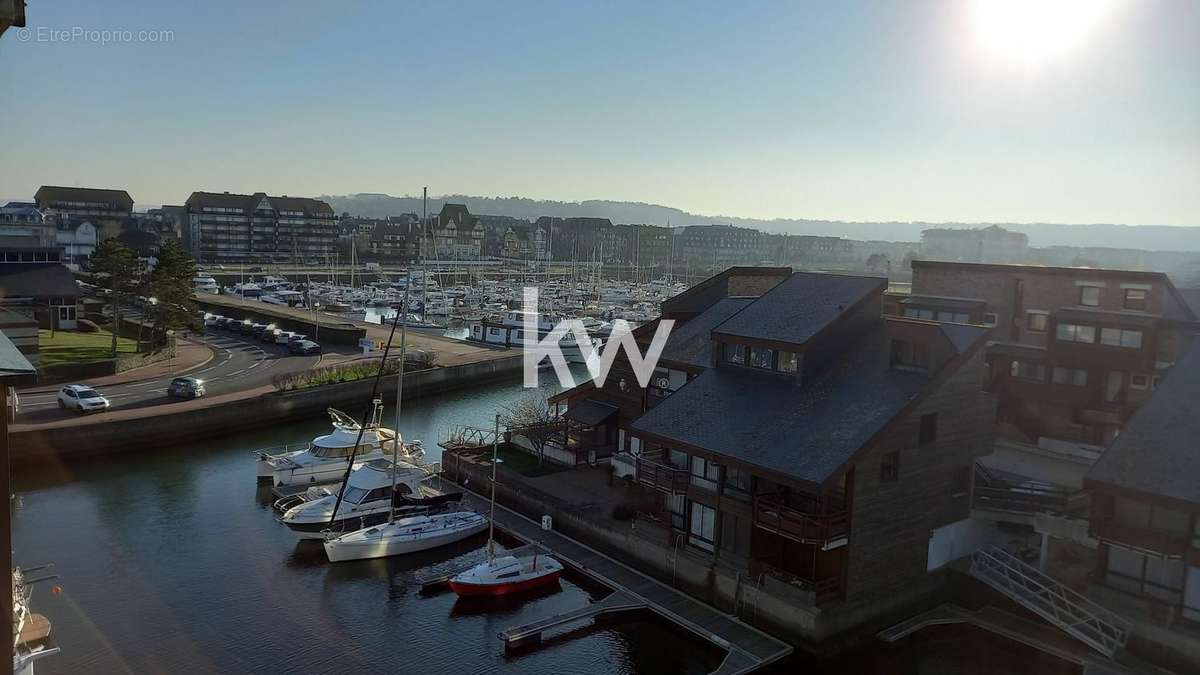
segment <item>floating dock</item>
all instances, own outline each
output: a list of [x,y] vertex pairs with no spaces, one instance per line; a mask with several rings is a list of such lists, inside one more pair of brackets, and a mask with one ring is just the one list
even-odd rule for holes
[[[566,566],[613,590],[613,594],[588,606],[526,625],[512,627],[500,633],[501,640],[532,641],[534,635],[554,627],[607,613],[645,609],[687,630],[726,651],[726,655],[719,667],[709,675],[738,675],[749,673],[790,655],[793,650],[792,646],[717,609],[558,532],[542,530],[540,524],[497,503],[495,511],[495,526],[518,541],[541,546]],[[488,503],[483,497],[464,488],[455,486],[474,498],[477,509],[485,509]],[[422,585],[444,583],[450,574],[424,580]]]

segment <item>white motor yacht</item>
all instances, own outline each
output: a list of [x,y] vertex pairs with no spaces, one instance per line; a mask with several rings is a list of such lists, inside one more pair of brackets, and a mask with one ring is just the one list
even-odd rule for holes
[[482,532],[488,525],[488,520],[484,515],[474,512],[463,511],[457,512],[412,516],[327,539],[323,545],[330,562],[378,558],[426,550],[457,542]]
[[432,474],[429,468],[401,460],[396,464],[395,489],[393,493],[392,460],[388,458],[372,460],[352,472],[346,486],[336,519],[331,517],[337,497],[338,486],[311,487],[304,493],[278,500],[276,507],[283,513],[279,520],[302,539],[323,539],[326,531],[337,533],[361,529],[387,522],[390,508],[402,516],[429,514],[460,500],[461,493],[440,494],[423,484]]
[[[313,485],[337,481],[343,478],[353,453],[355,469],[368,462],[390,455],[396,435],[393,430],[381,427],[379,423],[382,412],[382,402],[376,398],[371,423],[364,429],[360,429],[359,423],[346,414],[333,408],[328,409],[333,428],[331,433],[314,438],[307,449],[272,454],[267,450],[258,451],[258,476],[261,482],[269,480],[274,486],[300,485]],[[424,453],[419,442],[405,444],[403,455],[419,456]]]

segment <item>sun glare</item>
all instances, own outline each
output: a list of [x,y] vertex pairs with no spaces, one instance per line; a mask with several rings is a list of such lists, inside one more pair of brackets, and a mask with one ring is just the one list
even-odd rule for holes
[[1112,14],[1117,0],[976,0],[971,10],[975,45],[990,58],[1002,64],[1024,67],[1034,67],[1064,59],[1076,52],[1094,36],[1098,27]]

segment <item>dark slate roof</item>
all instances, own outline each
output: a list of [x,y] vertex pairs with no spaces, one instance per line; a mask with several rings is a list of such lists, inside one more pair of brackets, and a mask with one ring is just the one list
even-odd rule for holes
[[980,337],[982,333],[987,333],[986,329],[979,326],[962,324],[948,323],[938,323],[943,334],[947,337],[958,353],[962,353],[968,350]]
[[[782,475],[818,485],[828,479],[893,418],[920,395],[929,380],[925,374],[889,368],[884,320],[880,319],[827,368],[798,387],[794,379],[732,367],[707,369],[633,423],[631,429],[699,448]],[[976,327],[977,341],[986,331]]]
[[104,203],[112,205],[115,209],[131,210],[133,206],[133,200],[126,190],[88,188],[55,186],[41,186],[34,197],[37,204],[53,206],[55,203],[72,201]]
[[13,298],[63,296],[73,297],[79,295],[79,290],[71,271],[59,263],[0,263],[0,298]]
[[1200,455],[1197,451],[1200,427],[1200,346],[1196,345],[1175,365],[1157,387],[1150,399],[1135,412],[1116,439],[1085,476],[1087,480],[1200,505]]
[[1193,288],[1179,288],[1178,292],[1181,298],[1195,316],[1200,316],[1200,286]]
[[880,278],[804,272],[797,272],[768,291],[755,302],[716,328],[714,332],[725,335],[802,344],[821,331],[845,311],[871,294],[881,295],[886,288],[887,280]]
[[229,208],[240,209],[243,214],[252,214],[262,200],[267,199],[276,211],[301,211],[307,216],[333,216],[333,211],[330,205],[325,201],[311,198],[282,196],[276,197],[260,193],[250,194],[219,193],[198,191],[192,193],[185,205],[191,210],[201,210],[206,207]]
[[440,221],[444,225],[452,219],[459,225],[474,226],[478,219],[474,216],[470,214],[466,204],[461,204],[445,203],[442,208],[439,215]]
[[757,298],[725,298],[718,301],[702,313],[683,323],[675,323],[660,359],[705,368],[711,366],[711,330],[752,303]]
[[576,421],[586,426],[596,426],[618,412],[618,407],[591,399],[585,399],[576,403],[572,403],[564,415],[568,419]]

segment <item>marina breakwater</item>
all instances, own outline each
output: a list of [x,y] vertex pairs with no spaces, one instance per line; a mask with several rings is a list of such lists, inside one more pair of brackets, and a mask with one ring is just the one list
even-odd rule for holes
[[[154,449],[190,441],[204,440],[243,430],[266,427],[277,423],[320,415],[329,407],[342,408],[357,418],[371,391],[373,378],[283,392],[258,390],[174,404],[108,412],[96,417],[78,418],[26,428],[15,428],[10,435],[13,462],[55,461],[60,458]],[[404,381],[404,399],[408,400],[504,379],[515,379],[521,376],[522,356],[518,354],[475,362],[408,372]],[[395,377],[388,377],[381,383],[381,395],[394,398],[397,383]]]

